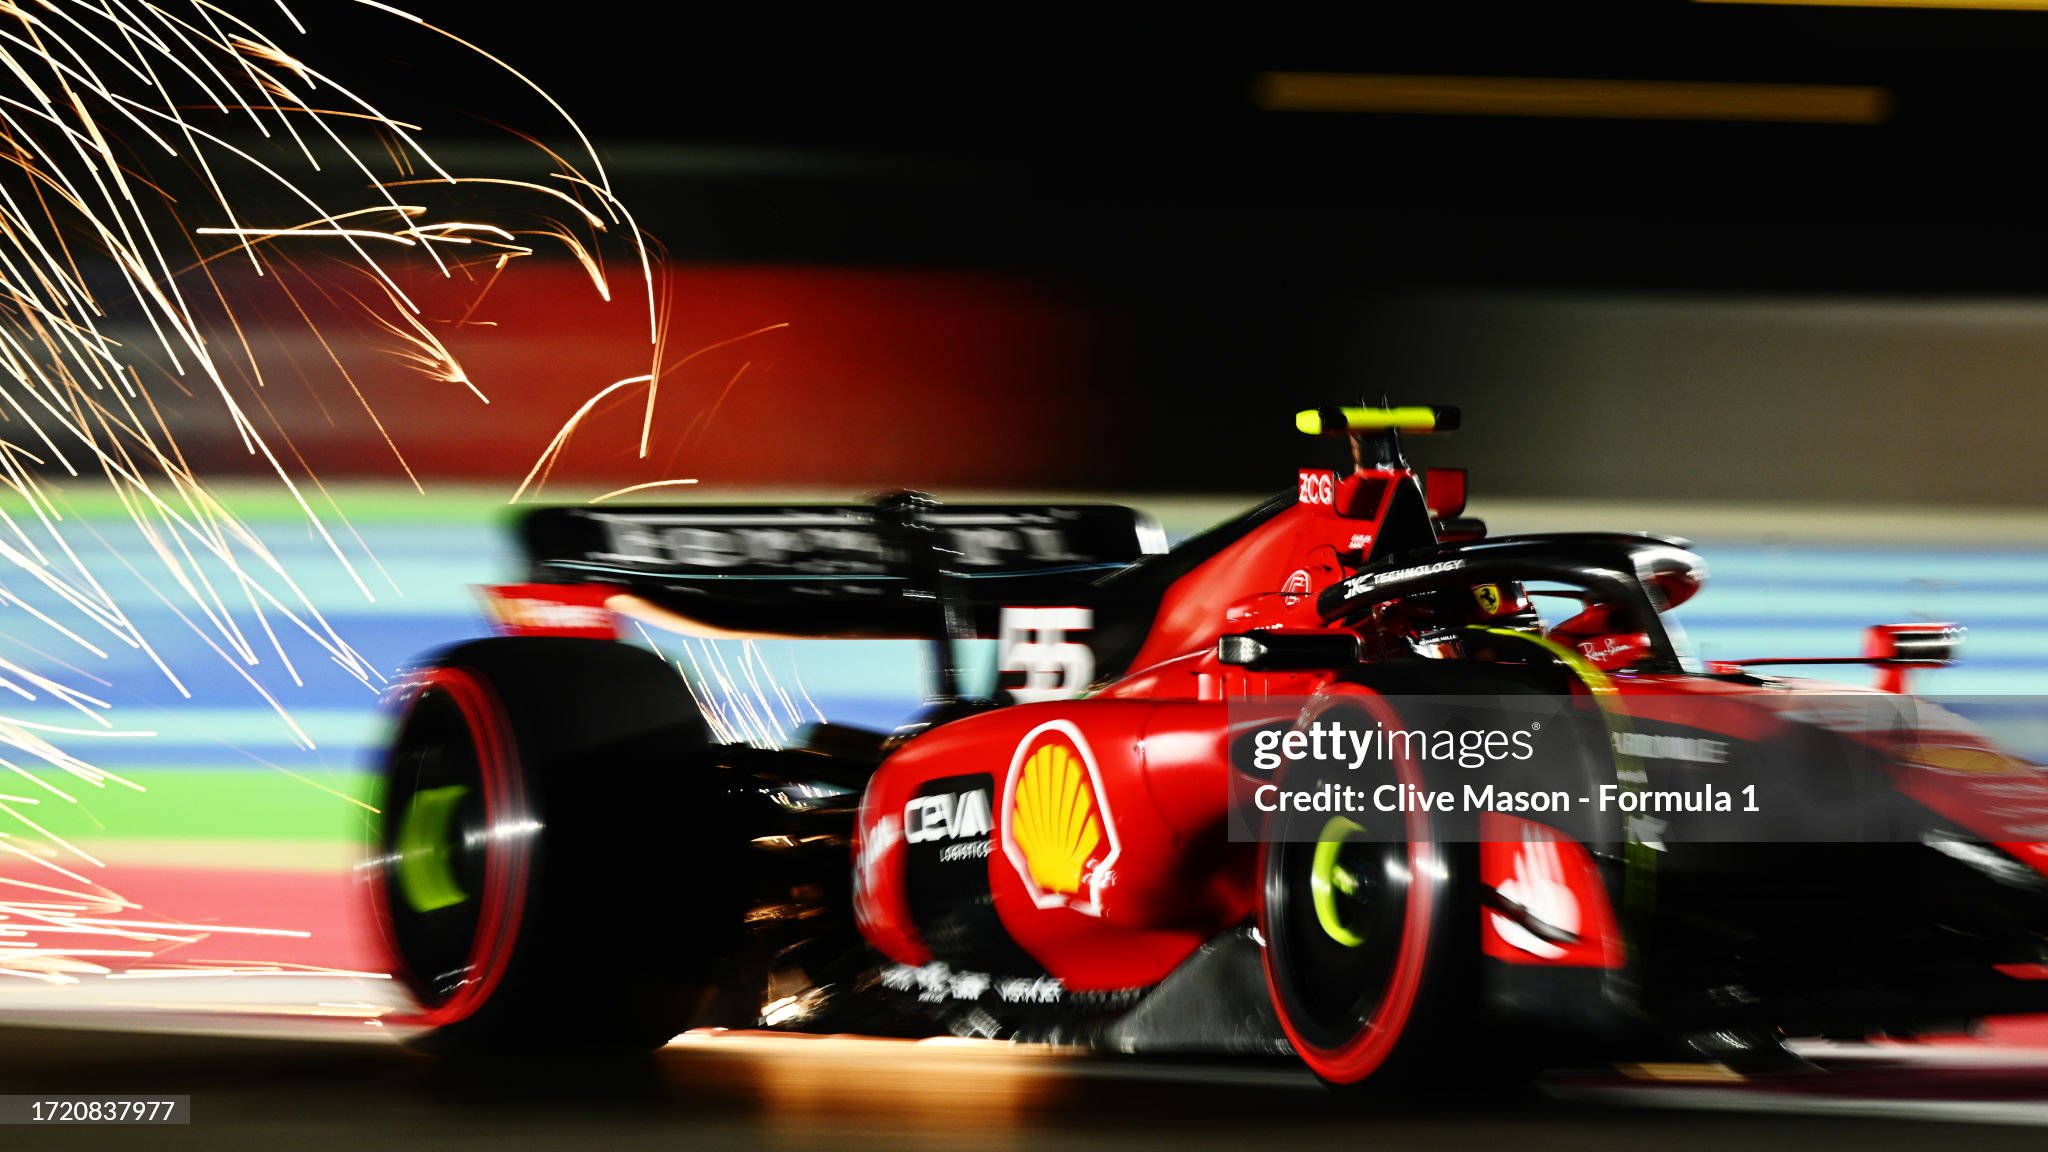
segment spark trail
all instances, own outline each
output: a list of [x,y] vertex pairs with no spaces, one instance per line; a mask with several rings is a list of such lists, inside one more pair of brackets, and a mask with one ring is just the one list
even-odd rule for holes
[[[267,477],[363,598],[375,599],[373,561],[304,461],[270,399],[280,387],[310,388],[323,409],[369,420],[404,472],[403,436],[376,412],[375,390],[334,323],[375,333],[411,389],[454,389],[484,412],[489,388],[467,376],[421,296],[454,287],[477,298],[519,257],[541,252],[577,260],[602,298],[644,302],[650,363],[659,355],[652,263],[583,132],[529,78],[463,38],[375,0],[252,3],[239,13],[211,0],[0,0],[0,804],[0,976],[59,982],[130,965],[204,934],[280,931],[159,923],[96,879],[100,860],[47,831],[35,812],[135,784],[92,764],[100,741],[150,736],[120,723],[114,686],[88,669],[125,649],[189,699],[191,678],[225,669],[271,708],[295,742],[312,747],[268,667],[301,684],[297,659],[328,659],[371,691],[382,681],[221,492],[214,473],[225,463]],[[520,97],[539,96],[575,147],[558,151],[525,136],[528,171],[456,171],[436,160],[419,125],[389,113],[342,75],[357,61],[323,58],[322,29],[393,36],[486,66]],[[137,599],[170,609],[217,663],[196,671],[138,624]],[[109,546],[74,515],[81,502],[125,515],[142,547]],[[631,268],[629,286],[614,287],[606,268]]]

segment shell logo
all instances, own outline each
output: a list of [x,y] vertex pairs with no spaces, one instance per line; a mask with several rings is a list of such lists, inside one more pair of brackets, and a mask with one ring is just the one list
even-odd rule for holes
[[1005,785],[1001,832],[1004,852],[1039,908],[1065,907],[1090,915],[1100,915],[1100,891],[1114,880],[1112,868],[1120,852],[1114,821],[1107,806],[1098,768],[1085,738],[1070,721],[1056,720],[1036,727],[1018,744]]

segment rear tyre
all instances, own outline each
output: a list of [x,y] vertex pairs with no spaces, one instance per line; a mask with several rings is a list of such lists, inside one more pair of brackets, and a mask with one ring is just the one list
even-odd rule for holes
[[548,1047],[627,1052],[657,1047],[688,1026],[735,934],[737,919],[718,867],[732,852],[721,840],[717,793],[702,766],[706,739],[700,716],[678,674],[650,653],[608,641],[557,638],[505,638],[469,642],[441,653],[407,679],[383,771],[385,819],[371,877],[393,968],[420,1005],[418,1046],[456,1054]]

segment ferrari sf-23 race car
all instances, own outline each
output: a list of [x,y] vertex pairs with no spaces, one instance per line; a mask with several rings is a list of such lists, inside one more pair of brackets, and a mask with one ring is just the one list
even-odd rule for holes
[[[500,634],[426,656],[395,690],[378,851],[364,866],[397,974],[418,1001],[419,1043],[455,1052],[523,1046],[653,1048],[691,1027],[1010,1038],[1128,1052],[1293,1054],[1329,1084],[1386,1086],[1483,1057],[1513,1071],[1548,1060],[1702,1060],[1765,1069],[1796,1061],[1785,1038],[1902,1036],[2047,1007],[2048,778],[1952,713],[1903,695],[1908,668],[1949,662],[1961,630],[1946,624],[1877,625],[1856,660],[1879,668],[1877,689],[1775,677],[1751,662],[1700,664],[1668,614],[1701,588],[1706,566],[1684,540],[1616,532],[1491,537],[1464,513],[1464,470],[1411,468],[1400,438],[1455,429],[1455,408],[1418,406],[1304,411],[1299,430],[1350,441],[1345,468],[1300,470],[1295,488],[1173,548],[1140,514],[1105,505],[948,505],[908,492],[851,505],[544,507],[523,515],[526,581],[487,590]],[[781,740],[748,707],[773,708],[770,685],[716,696],[661,650],[682,640],[898,638],[930,645],[928,702],[894,731],[816,722]],[[1520,788],[1510,776],[1547,717],[1548,783]],[[994,640],[994,683],[974,685],[969,651]]]

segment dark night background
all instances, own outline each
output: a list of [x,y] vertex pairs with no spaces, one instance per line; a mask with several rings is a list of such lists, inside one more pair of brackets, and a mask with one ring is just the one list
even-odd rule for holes
[[[615,161],[627,195],[679,256],[719,259],[1001,264],[1113,280],[1193,275],[1299,284],[1579,285],[2031,290],[2041,285],[2042,223],[2030,206],[2048,94],[2040,86],[2048,13],[1801,8],[1646,1],[1622,5],[1460,5],[1454,14],[1243,15],[1224,22],[1024,8],[918,20],[846,14],[740,20],[713,8],[667,7],[656,26],[618,17],[574,23],[471,19],[462,3],[417,8],[523,68],[576,114]],[[1878,126],[1275,113],[1254,106],[1255,77],[1276,70],[1874,85],[1894,94],[1891,120]]]
[[[1205,14],[1005,7],[913,16],[866,8],[822,14],[678,6],[509,17],[495,5],[420,3],[418,13],[516,64],[564,103],[596,140],[620,193],[679,265],[967,269],[1013,275],[1062,293],[1103,320],[1104,417],[1128,425],[1129,467],[1094,468],[1080,479],[1121,487],[1265,488],[1301,454],[1282,434],[1238,438],[1232,411],[1280,423],[1291,408],[1366,395],[1466,403],[1472,418],[1460,453],[1491,460],[1506,485],[1535,496],[1609,493],[1641,477],[1645,496],[1749,499],[1797,489],[1817,499],[2033,503],[2048,491],[2022,440],[1984,445],[1982,456],[2025,455],[2007,476],[1956,482],[1947,467],[1891,469],[1879,444],[1926,435],[1934,448],[1971,445],[1985,407],[2030,406],[2036,351],[2048,350],[2048,227],[2036,206],[2048,12],[1808,8],[1649,1],[1620,5],[1474,6]],[[1252,96],[1258,75],[1272,70],[1848,85],[1884,88],[1891,108],[1883,124],[1832,125],[1262,111]],[[434,129],[441,148],[523,115],[495,81],[468,108],[460,72],[430,77],[456,115]],[[387,86],[419,77],[417,42],[400,35],[354,49],[365,74]],[[1634,447],[1562,466],[1527,443]],[[2005,310],[1993,339],[1975,339],[1986,305]],[[1674,461],[1697,461],[1686,479],[1644,474]],[[1827,470],[1778,468],[1788,455],[1833,461]]]

